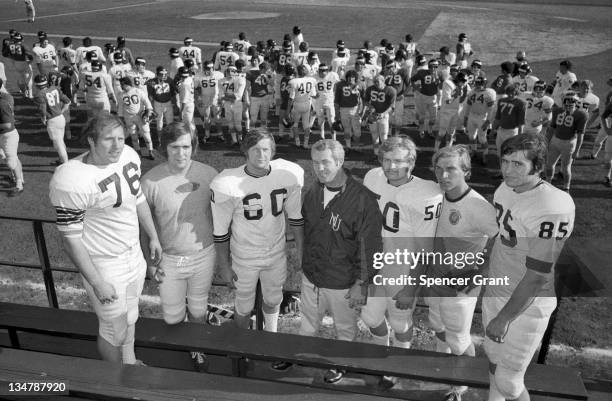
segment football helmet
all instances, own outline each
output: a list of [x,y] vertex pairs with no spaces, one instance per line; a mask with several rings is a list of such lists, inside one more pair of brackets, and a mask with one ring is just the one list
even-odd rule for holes
[[277,45],[276,41],[272,39],[268,39],[266,43],[267,47],[272,48],[276,47]]
[[23,41],[23,37],[21,33],[17,32],[14,36],[13,39],[17,44],[17,42],[21,42]]
[[579,99],[576,93],[572,91],[567,91],[563,96],[563,105],[565,106],[570,105],[574,106],[578,103]]
[[287,40],[286,39],[283,43],[282,48],[285,53],[287,53],[291,52],[292,49],[291,42]]
[[304,41],[299,44],[299,48],[300,52],[307,52],[309,48],[309,44],[308,43]]
[[86,60],[90,62],[95,61],[93,60],[98,60],[98,56],[96,51],[88,51],[86,54]]
[[180,56],[179,50],[173,47],[169,49],[169,55],[172,57],[176,58]]
[[344,49],[345,47],[345,42],[341,39],[339,39],[336,44],[337,48],[339,48],[340,50],[340,48]]
[[340,120],[336,120],[332,125],[332,130],[338,132],[344,132],[344,128],[342,123]]
[[451,74],[453,73],[457,73],[459,72],[459,68],[457,64],[452,64],[451,66],[450,64],[449,70]]
[[533,94],[537,97],[543,97],[545,93],[547,85],[545,81],[539,80],[534,84],[533,89]]
[[188,68],[189,69],[194,67],[195,65],[195,64],[194,60],[189,58],[184,60],[184,66]]
[[455,78],[455,79],[457,82],[461,82],[466,83],[467,81],[467,77],[465,73],[463,72],[458,72]]
[[180,66],[177,72],[177,76],[185,78],[185,77],[189,77],[190,75],[188,68],[184,66]]
[[233,46],[231,42],[226,42],[224,46],[224,50],[227,51],[233,51]]
[[473,68],[482,68],[482,62],[480,60],[476,59],[472,61],[471,66]]
[[509,84],[505,89],[504,93],[510,97],[515,97],[519,94],[519,90],[516,84]]
[[47,86],[48,82],[47,77],[44,75],[39,75],[41,74],[34,76],[34,81],[35,85],[39,88],[43,88]]
[[119,78],[119,83],[122,88],[124,87],[122,86],[133,86],[133,84],[131,78],[127,76],[126,76]]
[[118,36],[116,40],[117,44],[118,45],[120,46],[125,45],[126,40],[124,36]]
[[106,43],[104,46],[105,49],[107,54],[109,54],[115,51],[116,50],[116,46],[114,44],[110,43]]
[[123,63],[123,56],[122,52],[116,52],[114,53],[113,54],[113,61],[117,64]]
[[245,61],[243,59],[239,59],[235,61],[235,66],[238,72],[241,72],[244,68],[246,65]]
[[146,61],[145,59],[141,57],[137,57],[134,63],[138,72],[143,72],[145,69]]
[[64,45],[66,47],[72,44],[72,38],[67,36],[62,39],[63,46]]
[[524,62],[518,68],[518,72],[524,74],[528,74],[532,71],[528,63]]
[[306,76],[308,71],[307,70],[306,66],[302,65],[299,65],[297,68],[297,73],[298,77],[302,77]]
[[193,43],[193,39],[190,37],[186,37],[185,36],[184,41],[185,46],[189,46]]
[[282,121],[283,126],[288,129],[292,127],[294,124],[294,120],[290,112],[287,116],[288,117],[283,117],[281,123]]
[[474,84],[477,90],[482,90],[486,89],[487,82],[487,78],[483,76],[479,76],[474,79]]
[[165,80],[167,77],[168,72],[167,72],[166,68],[162,66],[158,66],[156,69],[156,73],[157,77],[163,80]]
[[346,72],[345,77],[346,82],[353,85],[357,83],[358,75],[356,71],[354,70],[350,70]]
[[90,37],[85,37],[82,41],[84,47],[88,47],[92,45],[92,41]]
[[426,64],[426,57],[423,55],[418,55],[415,60],[417,65],[420,66]]
[[407,58],[407,54],[405,50],[400,48],[400,49],[397,50],[395,54],[395,59],[398,60],[406,60]]
[[285,67],[285,74],[286,76],[295,75],[296,71],[295,72],[295,67],[291,64],[286,64]]
[[328,73],[329,69],[329,68],[325,63],[321,63],[318,68],[318,72],[320,77],[322,78]]
[[433,68],[437,68],[439,67],[439,63],[438,60],[433,59],[428,62],[428,66],[430,69]]
[[96,60],[92,60],[91,65],[92,72],[97,72],[102,70],[102,64],[99,60],[95,59]]
[[46,32],[41,30],[42,31],[38,31],[37,35],[39,39],[40,40],[45,39],[47,38],[47,34]]

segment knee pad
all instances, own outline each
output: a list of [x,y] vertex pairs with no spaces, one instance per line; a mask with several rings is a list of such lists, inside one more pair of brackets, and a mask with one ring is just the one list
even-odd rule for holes
[[512,400],[519,398],[519,397],[525,389],[524,380],[524,372],[510,370],[502,366],[498,365],[494,377],[495,383],[499,391],[504,397],[505,399]]
[[99,319],[99,335],[110,344],[113,346],[118,347],[124,344],[127,335],[128,329],[127,314],[123,314],[110,320],[103,320]]

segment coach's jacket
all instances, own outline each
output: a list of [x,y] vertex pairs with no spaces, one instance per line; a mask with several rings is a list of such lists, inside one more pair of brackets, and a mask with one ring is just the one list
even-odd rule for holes
[[[356,181],[347,173],[347,180],[340,191],[323,210],[323,185],[317,182],[308,191],[303,201],[302,212],[305,224],[304,229],[304,250],[302,268],[305,275],[316,287],[334,289],[349,289],[358,278],[370,284],[375,272],[372,262],[374,252],[382,252],[382,217],[375,194]],[[361,258],[365,253],[365,260]]]

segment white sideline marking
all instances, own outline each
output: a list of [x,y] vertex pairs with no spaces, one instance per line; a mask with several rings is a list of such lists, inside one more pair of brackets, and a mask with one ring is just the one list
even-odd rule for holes
[[[182,40],[145,39],[142,39],[129,37],[127,42],[134,42],[158,44],[184,45]],[[52,34],[48,33],[46,36],[56,38],[62,38],[68,36],[72,37],[74,39],[81,39],[85,37],[81,35],[61,34]],[[200,42],[194,41],[193,44],[195,45],[213,47],[219,48],[220,46],[219,42]],[[116,40],[116,37],[89,36],[92,40],[109,41],[113,44]],[[321,51],[330,51],[335,50],[335,48],[327,47],[311,47],[312,50]],[[24,36],[28,36],[37,37],[37,33],[29,32],[19,32]]]
[[[153,2],[148,2],[129,5],[110,7],[101,9],[91,10],[78,11],[66,13],[50,15],[36,16],[36,19],[50,18],[66,16],[100,12],[121,9],[137,7],[147,5],[155,4],[160,3],[157,1],[151,1]],[[16,22],[23,21],[25,18],[17,18],[19,19],[5,20],[0,22]]]
[[572,21],[581,22],[587,22],[588,20],[581,19],[568,17],[557,16],[553,16],[552,18],[562,20]]

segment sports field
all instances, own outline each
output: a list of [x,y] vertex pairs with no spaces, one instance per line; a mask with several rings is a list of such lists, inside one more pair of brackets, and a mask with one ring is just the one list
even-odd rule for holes
[[[490,80],[499,74],[499,62],[513,59],[517,50],[525,50],[534,75],[548,81],[553,79],[560,60],[570,58],[579,79],[590,79],[595,83],[594,92],[602,99],[610,89],[605,83],[612,74],[610,67],[612,58],[612,3],[606,0],[519,2],[490,1],[314,0],[297,1],[267,0],[238,1],[162,0],[157,1],[113,0],[88,1],[52,0],[36,3],[37,17],[35,24],[26,24],[24,3],[11,0],[0,0],[0,33],[14,28],[23,33],[27,44],[33,44],[37,30],[45,30],[57,46],[63,36],[92,37],[97,45],[115,41],[116,35],[123,35],[135,55],[147,58],[149,70],[168,61],[167,48],[181,44],[185,36],[192,36],[208,58],[221,40],[230,40],[243,30],[252,42],[272,38],[278,42],[295,24],[301,27],[306,41],[319,50],[322,59],[328,61],[336,39],[343,39],[350,48],[358,48],[367,38],[377,44],[384,37],[397,44],[408,33],[412,34],[422,50],[433,51],[444,45],[454,48],[458,32],[467,32],[477,57],[483,61]],[[608,298],[572,298],[563,303],[553,339],[555,346],[548,363],[569,363],[584,371],[585,375],[612,378],[612,301]],[[8,189],[6,166],[0,166],[0,215],[55,218],[47,194],[56,155],[33,105],[16,96],[18,128],[21,137],[20,157],[24,167],[26,192],[17,199],[6,198],[3,192]],[[573,169],[572,195],[577,207],[574,237],[595,238],[612,238],[612,190],[602,185],[605,172],[600,161],[578,160]],[[41,281],[39,273],[1,267],[0,272],[0,301],[45,303],[44,292],[34,284]],[[0,221],[0,259],[34,263],[38,262],[32,235],[28,224]],[[241,164],[244,160],[238,152],[215,144],[201,150],[196,158],[220,170]],[[62,281],[60,295],[64,307],[87,308],[85,296],[70,289],[81,285],[75,277],[56,274]],[[476,165],[472,177],[473,187],[490,199],[499,182],[490,178],[490,171]],[[314,182],[308,153],[279,145],[278,156],[300,163],[306,172],[306,186]],[[68,265],[54,227],[46,224],[47,243],[53,265]],[[414,174],[424,178],[434,179],[428,168],[433,142],[416,140],[421,149]],[[361,179],[374,165],[365,154],[350,157],[344,166]],[[420,318],[419,341],[427,348],[431,338]],[[82,153],[85,148],[77,142],[69,142],[70,155]],[[7,65],[10,91],[16,91],[15,76]],[[595,132],[585,135],[584,150],[589,151]],[[84,120],[81,112],[72,127],[77,133]],[[210,302],[227,303],[227,297],[222,292]],[[148,171],[156,162],[143,160],[143,169]],[[154,314],[160,311],[148,302],[146,312]],[[475,335],[482,335],[482,329],[477,323],[473,330]],[[287,331],[296,323],[289,319],[284,322]],[[156,288],[147,288],[147,295],[156,296]],[[591,358],[589,347],[596,350]]]

